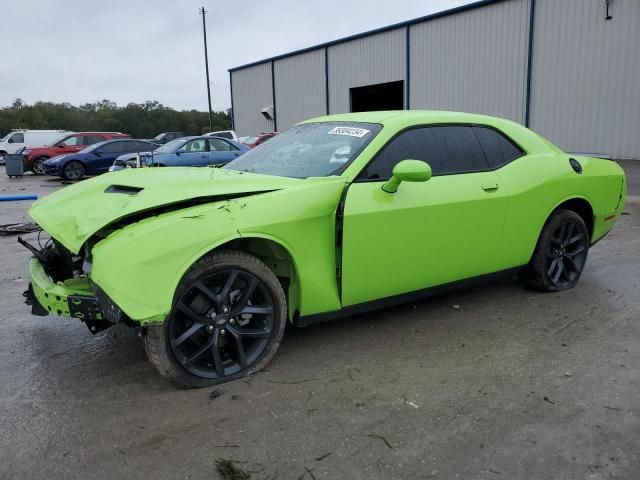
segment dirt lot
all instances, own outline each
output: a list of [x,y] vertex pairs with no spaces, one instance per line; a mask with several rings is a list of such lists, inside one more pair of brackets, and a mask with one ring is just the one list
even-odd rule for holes
[[[289,330],[278,354],[266,372],[224,385],[218,398],[210,399],[211,389],[180,391],[158,376],[146,359],[140,340],[130,328],[113,328],[93,337],[79,320],[31,316],[20,295],[26,286],[28,252],[17,244],[14,237],[1,237],[0,415],[0,478],[23,479],[149,478],[160,479],[220,479],[215,462],[225,458],[255,479],[422,478],[462,479],[639,478],[640,457],[640,162],[625,162],[631,188],[626,213],[612,234],[594,247],[578,287],[562,294],[538,294],[523,290],[514,278],[345,321]],[[47,194],[62,185],[58,181],[29,176],[9,181],[0,168],[0,195],[15,193]],[[1,224],[25,220],[29,202],[0,202]]]

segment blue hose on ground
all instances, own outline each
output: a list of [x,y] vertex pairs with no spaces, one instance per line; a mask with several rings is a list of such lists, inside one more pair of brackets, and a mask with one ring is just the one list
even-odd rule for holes
[[12,196],[0,196],[0,202],[3,201],[12,201],[31,200],[37,200],[39,196],[35,195],[14,195]]

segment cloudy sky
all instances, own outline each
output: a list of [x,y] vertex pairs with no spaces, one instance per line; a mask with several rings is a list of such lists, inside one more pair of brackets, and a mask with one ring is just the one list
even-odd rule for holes
[[207,110],[201,20],[197,10],[202,4],[206,8],[213,109],[225,109],[230,106],[228,69],[243,64],[468,3],[471,0],[233,0],[113,0],[106,2],[94,0],[3,0],[1,35],[3,45],[0,80],[0,108],[9,105],[18,97],[30,103],[40,100],[79,104],[107,99],[121,104],[156,100],[173,108]]

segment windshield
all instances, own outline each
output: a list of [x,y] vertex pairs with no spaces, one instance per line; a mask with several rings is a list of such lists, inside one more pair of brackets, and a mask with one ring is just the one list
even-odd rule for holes
[[165,144],[154,151],[154,153],[172,153],[183,145],[193,137],[184,137],[175,139]]
[[11,132],[0,139],[0,142],[6,142],[11,134],[13,132]]
[[221,168],[263,174],[297,178],[322,177],[340,173],[375,136],[382,128],[380,124],[349,122],[324,122],[298,125],[291,128],[243,155]]
[[79,151],[81,152],[78,153],[88,153],[92,152],[109,142],[111,140],[106,140],[108,141],[103,141],[95,143]]
[[153,136],[153,140],[160,140],[164,138],[167,134],[165,133],[161,133],[159,134],[154,137]]

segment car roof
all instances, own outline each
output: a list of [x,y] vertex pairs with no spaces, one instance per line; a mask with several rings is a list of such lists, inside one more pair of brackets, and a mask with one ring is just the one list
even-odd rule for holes
[[396,110],[394,111],[378,111],[338,114],[318,117],[304,121],[303,123],[318,122],[341,121],[362,122],[386,124],[401,122],[414,123],[418,124],[422,123],[426,124],[435,123],[449,123],[492,124],[496,121],[504,121],[506,120],[484,115],[471,113],[447,111],[427,110]]
[[128,136],[130,135],[119,132],[76,132],[70,135],[113,135],[124,136]]

